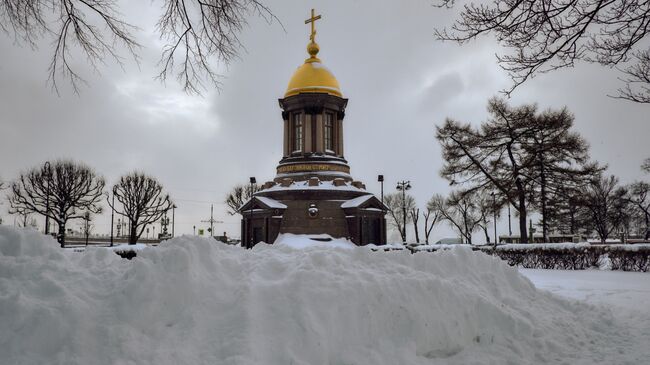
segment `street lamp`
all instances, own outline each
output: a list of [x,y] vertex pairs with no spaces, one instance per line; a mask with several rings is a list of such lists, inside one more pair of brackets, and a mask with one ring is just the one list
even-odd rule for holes
[[115,195],[116,191],[116,187],[114,185],[112,193],[111,214],[111,232],[110,247],[113,247],[114,243],[114,236],[113,232],[114,226],[114,210],[115,212],[114,205]]
[[46,201],[45,227],[45,235],[49,234],[49,205],[50,191],[51,169],[49,161],[45,161],[44,168],[47,176]]
[[249,231],[249,246],[246,248],[252,248],[253,246],[253,229],[252,225],[253,221],[253,206],[252,202],[253,198],[253,187],[255,183],[256,185],[256,179],[255,177],[251,177],[249,178],[250,184],[250,195],[251,199],[249,223],[250,228]]
[[380,182],[381,188],[381,201],[383,205],[384,199],[383,187],[384,185],[384,176],[382,175],[378,175],[378,182]]
[[174,203],[172,206],[172,237],[176,236],[175,235],[175,229],[174,231],[175,225],[175,210],[177,207]]
[[406,191],[410,189],[411,188],[410,181],[402,181],[397,183],[397,187],[395,188],[399,191],[402,191],[402,201],[403,219],[403,223],[402,234],[403,242],[405,245],[406,241],[406,208],[405,195]]

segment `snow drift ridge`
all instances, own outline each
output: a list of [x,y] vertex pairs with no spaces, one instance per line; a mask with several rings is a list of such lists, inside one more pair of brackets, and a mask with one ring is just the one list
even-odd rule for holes
[[38,233],[0,226],[0,355],[3,364],[447,364],[607,363],[642,362],[635,340],[625,335],[606,310],[566,301],[538,290],[514,269],[494,258],[462,249],[438,253],[374,252],[362,248],[350,250],[316,247],[299,250],[260,244],[251,251],[224,245],[199,237],[179,237],[154,248],[142,250],[133,261],[123,260],[108,250],[96,248],[81,254],[61,251],[53,240]]

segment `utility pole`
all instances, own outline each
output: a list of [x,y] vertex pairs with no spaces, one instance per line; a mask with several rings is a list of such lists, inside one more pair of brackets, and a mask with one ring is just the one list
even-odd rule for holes
[[210,219],[208,220],[203,220],[200,222],[205,223],[210,223],[210,236],[213,237],[214,235],[214,228],[213,230],[214,223],[223,223],[223,221],[219,221],[214,219],[213,216],[213,204],[211,204],[211,210]]
[[403,222],[402,233],[403,243],[406,244],[406,207],[405,196],[406,190],[408,190],[411,188],[410,181],[402,181],[397,183],[397,187],[395,188],[399,191],[402,191],[402,202],[403,218]]

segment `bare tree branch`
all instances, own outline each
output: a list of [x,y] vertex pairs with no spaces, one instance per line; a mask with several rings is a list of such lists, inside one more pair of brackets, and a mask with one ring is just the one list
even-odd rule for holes
[[[472,3],[464,6],[455,24],[449,29],[436,29],[436,38],[462,44],[486,34],[492,34],[510,53],[497,55],[498,62],[511,76],[512,86],[502,92],[509,95],[519,86],[537,74],[574,66],[577,61],[593,62],[609,67],[625,64],[629,65],[623,72],[627,77],[622,79],[626,85],[619,90],[618,97],[637,102],[647,103],[650,98],[648,75],[647,49],[643,48],[650,32],[650,2],[631,0],[494,0],[490,2]],[[436,3],[441,7],[454,7],[455,0],[441,0]]]
[[58,224],[59,229],[57,238],[62,247],[65,243],[65,227],[68,220],[83,218],[85,212],[97,214],[102,213],[102,208],[99,204],[102,196],[105,183],[103,178],[99,177],[88,167],[82,164],[69,161],[56,161],[50,165],[46,164],[39,168],[35,168],[21,175],[11,186],[12,192],[9,199],[12,213],[22,214],[35,213],[50,217]]
[[[78,93],[81,85],[85,83],[84,79],[76,69],[76,52],[80,52],[97,72],[100,65],[111,59],[123,67],[124,58],[120,55],[122,48],[138,62],[137,50],[141,47],[134,35],[137,28],[123,20],[123,15],[118,12],[118,0],[1,0],[0,5],[0,30],[35,48],[41,38],[52,39],[53,53],[49,68],[49,82],[55,91],[59,93],[58,80],[60,76],[68,80],[74,92]],[[214,67],[220,62],[227,65],[236,58],[242,47],[239,35],[246,25],[249,17],[255,15],[262,17],[270,23],[278,20],[268,7],[257,0],[159,0],[165,5],[157,26],[161,38],[166,41],[159,63],[160,71],[157,78],[164,82],[173,74],[186,92],[198,94],[207,88],[203,81],[208,79],[216,88],[220,86],[220,76]]]
[[[163,187],[155,178],[136,172],[121,177],[118,183],[113,186],[113,193],[115,197],[121,205],[121,209],[113,206],[112,207],[117,213],[122,215],[130,221],[129,244],[136,244],[138,240],[144,231],[147,225],[157,222],[174,205],[168,194],[163,194]],[[110,206],[112,204],[111,199],[107,199]]]

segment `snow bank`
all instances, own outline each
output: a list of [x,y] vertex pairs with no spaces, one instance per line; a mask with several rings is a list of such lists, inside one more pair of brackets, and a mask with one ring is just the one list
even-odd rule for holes
[[38,233],[0,226],[0,363],[5,364],[420,364],[512,364],[564,363],[577,364],[643,363],[649,354],[644,338],[621,327],[607,310],[564,300],[536,289],[530,281],[498,259],[464,249],[443,250],[439,253],[377,252],[367,249],[342,250],[319,246],[300,250],[281,245],[257,245],[252,251],[225,245],[206,238],[180,237],[141,251],[133,261],[123,260],[109,250],[88,248],[83,254],[58,249],[55,241]]
[[274,243],[275,247],[284,246],[295,249],[303,249],[313,247],[339,248],[348,249],[353,249],[357,247],[355,244],[348,240],[334,238],[327,234],[309,235],[299,235],[287,233],[279,234]]

